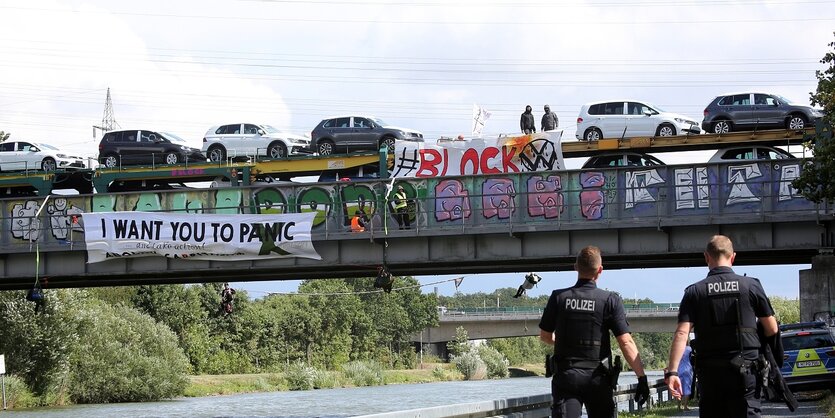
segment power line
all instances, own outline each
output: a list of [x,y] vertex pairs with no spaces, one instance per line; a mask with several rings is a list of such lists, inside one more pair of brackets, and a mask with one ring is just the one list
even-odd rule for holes
[[[663,0],[661,1],[592,1],[580,3],[560,3],[552,1],[542,2],[520,2],[482,1],[478,3],[479,7],[539,7],[556,8],[575,7],[579,5],[590,7],[620,7],[697,6],[702,7],[707,5],[716,6],[737,6],[750,4],[763,5],[781,5],[786,4],[790,5],[824,3],[829,3],[829,0],[780,0],[772,1],[752,0],[739,0],[729,2],[725,0],[685,0],[673,1]],[[448,1],[426,1],[422,2],[410,1],[376,1],[342,0],[338,1],[330,0],[236,0],[243,2],[277,3],[281,4],[326,5],[332,6],[341,5],[364,5],[401,7],[406,6],[433,7],[472,7],[472,4],[458,4]]]
[[[364,291],[342,292],[318,293],[281,292],[259,291],[247,291],[250,292],[265,293],[269,295],[303,296],[336,296],[359,295],[381,293],[385,291],[382,289],[375,290]],[[450,282],[463,279],[468,276],[462,276],[460,277],[423,284],[419,284],[392,288],[391,291],[397,291],[423,287]]]
[[[209,20],[222,20],[227,22],[231,20],[245,21],[280,22],[306,25],[312,23],[345,24],[375,24],[398,25],[424,25],[435,26],[450,25],[528,26],[549,26],[557,24],[563,26],[588,26],[590,22],[574,20],[552,21],[462,21],[449,22],[437,20],[391,20],[369,19],[346,19],[279,17],[229,16],[192,15],[142,12],[73,10],[6,6],[0,6],[0,9],[23,10],[27,11],[69,13],[76,14],[107,14],[121,16],[125,16]],[[744,19],[673,20],[669,19],[651,21],[647,20],[603,21],[598,20],[593,22],[594,25],[625,25],[629,26],[652,25],[712,24],[730,24],[793,22],[835,21],[834,17],[804,17],[802,18]]]

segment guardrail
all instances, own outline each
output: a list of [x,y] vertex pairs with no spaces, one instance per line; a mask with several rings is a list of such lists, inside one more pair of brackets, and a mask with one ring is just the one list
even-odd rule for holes
[[[542,394],[533,396],[447,405],[366,415],[358,416],[362,418],[478,418],[497,417],[532,418],[549,417],[551,413],[552,394]],[[619,385],[614,392],[614,399],[617,404],[629,401],[629,412],[634,412],[643,408],[636,408],[633,399],[637,384]],[[670,399],[668,389],[663,380],[659,379],[653,382],[650,388],[650,398],[646,406],[647,410],[657,403]]]
[[[525,307],[485,308],[459,308],[439,307],[439,316],[487,316],[536,314],[541,315],[544,309],[543,307]],[[639,313],[667,312],[677,312],[679,308],[680,303],[645,303],[643,304],[624,304],[624,308],[626,312]]]

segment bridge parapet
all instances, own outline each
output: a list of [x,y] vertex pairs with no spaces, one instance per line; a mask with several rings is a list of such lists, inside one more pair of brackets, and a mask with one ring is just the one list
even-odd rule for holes
[[[395,179],[394,184],[403,185],[411,201],[408,206],[409,228],[397,223],[388,180],[287,185],[265,185],[248,187],[63,196],[1,200],[0,249],[7,257],[0,265],[3,278],[14,279],[0,284],[0,288],[26,288],[34,275],[36,249],[41,255],[40,271],[54,284],[78,285],[92,275],[109,280],[109,284],[138,283],[137,278],[149,278],[156,282],[205,282],[204,270],[211,270],[213,280],[235,280],[245,269],[250,280],[375,276],[378,265],[386,263],[393,274],[408,275],[570,269],[577,249],[586,244],[597,244],[605,252],[607,268],[701,266],[705,236],[722,232],[734,238],[740,262],[755,264],[807,263],[821,246],[821,236],[832,236],[832,207],[812,203],[798,195],[790,184],[802,171],[803,159],[728,163],[537,172],[449,177]],[[269,214],[315,212],[312,236],[322,261],[295,259],[243,262],[178,260],[153,258],[111,260],[86,266],[83,223],[83,212],[158,211],[192,214]],[[365,233],[350,232],[350,218],[357,210],[371,218]]]
[[[54,196],[44,204],[44,198],[0,199],[4,229],[0,234],[0,250],[30,252],[34,243],[40,242],[40,251],[64,251],[84,248],[81,213],[93,212],[134,211],[159,211],[195,214],[278,213],[316,212],[313,233],[316,240],[372,239],[432,235],[478,234],[499,232],[517,234],[542,230],[585,230],[655,226],[659,228],[688,225],[788,222],[800,219],[816,219],[833,213],[831,207],[814,204],[803,198],[789,185],[802,171],[803,159],[730,163],[522,173],[450,177],[397,179],[396,184],[404,186],[409,197],[409,229],[401,229],[394,211],[388,180],[289,185],[285,184],[199,190],[180,190],[71,196]],[[357,210],[371,218],[366,233],[351,233],[350,219]]]

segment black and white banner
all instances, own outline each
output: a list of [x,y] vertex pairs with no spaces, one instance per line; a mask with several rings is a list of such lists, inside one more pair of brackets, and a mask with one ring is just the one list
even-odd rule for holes
[[316,213],[257,215],[241,214],[237,215],[187,214],[153,212],[112,212],[108,213],[86,213],[82,215],[89,263],[101,262],[113,258],[160,256],[183,259],[232,261],[295,257],[322,259],[314,248],[311,238],[312,223]]

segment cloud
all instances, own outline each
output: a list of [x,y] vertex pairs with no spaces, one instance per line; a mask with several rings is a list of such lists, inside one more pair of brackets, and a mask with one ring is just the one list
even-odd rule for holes
[[[30,2],[29,6],[50,11],[24,9],[8,11],[4,18],[4,28],[13,38],[0,40],[0,46],[8,69],[0,83],[0,126],[16,139],[38,140],[95,155],[97,141],[92,138],[92,125],[100,124],[104,109],[106,89],[111,88],[115,118],[122,128],[138,128],[175,132],[199,146],[204,132],[210,125],[242,121],[273,124],[278,127],[291,125],[291,113],[282,97],[270,86],[257,80],[239,77],[233,72],[218,66],[200,64],[187,54],[151,51],[125,18],[94,6],[84,5],[74,9],[62,2]],[[172,27],[159,28],[172,35]]]

